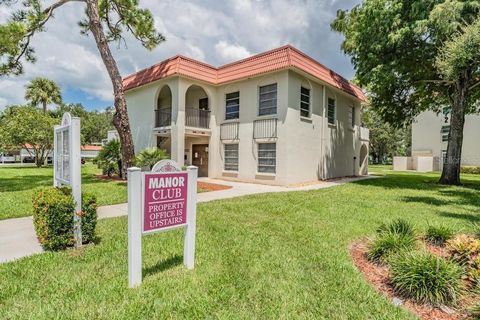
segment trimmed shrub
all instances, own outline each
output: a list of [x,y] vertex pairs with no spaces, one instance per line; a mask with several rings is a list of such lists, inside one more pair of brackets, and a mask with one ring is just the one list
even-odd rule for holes
[[45,188],[33,193],[33,221],[38,240],[44,249],[49,250],[58,250],[63,249],[73,244],[73,213],[75,210],[75,202],[72,196],[66,194],[59,189],[53,188]]
[[97,200],[95,196],[87,193],[82,193],[82,214],[81,218],[82,228],[82,243],[86,244],[87,243],[94,242],[96,239],[96,231],[95,233],[97,222]]
[[415,237],[412,235],[403,235],[391,232],[387,233],[383,233],[379,235],[370,243],[369,250],[367,256],[369,260],[377,262],[386,262],[392,255],[397,254],[403,251],[406,251],[414,249],[416,245]]
[[429,226],[426,232],[425,236],[425,240],[430,243],[435,245],[442,246],[449,240],[453,238],[454,234],[454,232],[451,228],[441,225],[443,226]]
[[470,174],[480,174],[480,166],[462,166],[461,169],[461,173]]
[[[34,192],[33,197],[33,205],[34,209],[33,216],[35,230],[40,243],[45,250],[60,250],[65,248],[74,244],[73,225],[73,217],[75,210],[75,203],[69,188],[44,188]],[[82,242],[87,243],[95,240],[95,230],[97,217],[96,210],[97,206],[95,197],[87,194],[82,194]]]
[[405,253],[398,256],[391,260],[390,271],[391,269],[391,281],[397,293],[405,297],[422,303],[439,304],[451,304],[456,302],[461,290],[463,269],[452,261],[448,261],[429,253]]
[[388,223],[384,223],[379,226],[377,230],[378,235],[379,234],[396,234],[402,236],[406,236],[413,237],[415,234],[413,225],[407,221],[402,219],[398,219]]

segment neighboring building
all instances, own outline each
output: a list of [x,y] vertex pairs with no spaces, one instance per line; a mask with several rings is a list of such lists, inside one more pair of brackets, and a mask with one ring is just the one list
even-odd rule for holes
[[108,130],[107,133],[107,138],[102,140],[102,145],[104,145],[110,141],[113,140],[119,140],[119,136],[117,131],[115,130]]
[[291,46],[285,46],[280,48],[219,67],[215,67],[183,56],[176,56],[124,78],[128,111],[136,153],[147,147],[156,146],[166,149],[180,165],[191,164],[198,166],[200,176],[282,185],[294,184],[338,177],[367,174],[368,166],[368,129],[361,127],[361,103],[366,99],[360,88]]
[[[448,141],[448,137],[450,128],[450,119],[449,114],[437,114],[431,110],[420,114],[412,124],[412,157],[433,157],[433,170],[441,170],[443,161],[446,160],[446,153]],[[480,144],[479,140],[480,134],[480,115],[467,115],[465,120],[463,146],[462,149],[462,165],[467,166],[480,166]]]
[[[23,163],[35,163],[34,149],[29,145],[27,145],[26,148],[19,149],[0,154],[0,163],[14,163],[18,162]],[[98,145],[85,145],[81,147],[81,159],[92,159],[96,157],[102,148],[102,146]],[[47,155],[47,162],[51,164],[53,157],[53,150]]]

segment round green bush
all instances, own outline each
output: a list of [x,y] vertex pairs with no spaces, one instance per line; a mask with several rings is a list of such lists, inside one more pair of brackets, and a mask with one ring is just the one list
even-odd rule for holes
[[426,241],[435,245],[444,245],[448,240],[452,239],[454,235],[454,231],[448,227],[446,226],[429,226],[426,232],[425,237]]
[[433,255],[429,253],[410,253],[402,253],[390,261],[391,279],[393,286],[397,293],[404,297],[409,298],[422,303],[439,304],[453,304],[457,299],[461,289],[462,283],[461,279],[463,272],[462,268],[453,262]]
[[369,250],[367,255],[369,260],[377,262],[385,262],[393,255],[405,251],[414,249],[416,245],[415,237],[412,235],[404,235],[391,232],[383,233],[379,235],[370,243]]
[[[34,225],[38,240],[44,249],[49,250],[60,250],[65,248],[74,244],[73,225],[73,218],[75,210],[75,202],[72,196],[70,188],[44,188],[34,192],[32,199],[34,208],[33,215]],[[81,217],[82,225],[82,242],[87,243],[95,240],[95,231],[97,220],[97,205],[95,196],[87,194],[82,194],[82,213]]]

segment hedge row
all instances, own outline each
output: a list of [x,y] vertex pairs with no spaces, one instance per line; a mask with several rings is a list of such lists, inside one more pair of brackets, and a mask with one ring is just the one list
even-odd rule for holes
[[480,166],[462,166],[461,169],[461,173],[472,174],[480,174]]

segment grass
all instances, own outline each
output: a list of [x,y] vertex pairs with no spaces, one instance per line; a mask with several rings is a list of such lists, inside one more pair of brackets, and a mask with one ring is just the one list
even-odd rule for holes
[[372,179],[322,190],[258,195],[198,204],[196,266],[194,270],[185,270],[182,265],[182,230],[143,237],[143,285],[136,289],[127,289],[127,217],[100,220],[98,226],[99,244],[76,251],[43,254],[0,265],[0,315],[5,319],[154,319],[177,318],[265,319],[305,318],[328,319],[416,319],[413,315],[393,305],[370,286],[354,266],[348,253],[348,246],[352,241],[373,233],[380,223],[401,218],[414,223],[418,230],[424,230],[431,223],[453,226],[456,231],[473,231],[472,222],[480,222],[480,177],[464,175],[464,187],[447,187],[436,184],[438,174],[395,173],[382,168],[385,178]]
[[[52,166],[43,168],[11,166],[0,167],[0,220],[20,217],[32,215],[32,194],[33,190],[44,187],[53,185],[53,170]],[[87,162],[82,168],[82,191],[93,193],[97,196],[98,204],[103,205],[121,203],[127,201],[127,187],[126,182],[118,181],[110,181],[98,179],[94,176],[102,172],[94,165]]]

